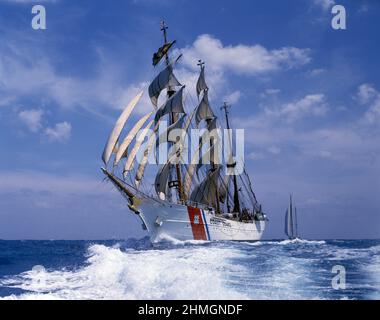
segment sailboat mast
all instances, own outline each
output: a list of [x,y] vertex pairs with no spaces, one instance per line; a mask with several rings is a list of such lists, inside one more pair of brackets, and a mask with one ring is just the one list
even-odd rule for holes
[[[181,176],[181,168],[179,163],[175,164],[177,183],[178,183],[177,187],[179,200],[182,202],[185,200],[183,193],[182,181]],[[164,45],[168,44],[167,37],[167,30],[168,28],[164,20],[161,23],[161,31],[163,31],[164,39]],[[170,113],[170,123],[169,125],[173,124],[177,119],[174,113]],[[170,98],[175,92],[172,87],[168,87],[168,92],[167,90],[168,98]],[[170,64],[168,52],[166,52],[165,55],[165,61],[167,67]]]
[[295,207],[295,237],[298,238],[298,222],[297,211],[297,207]]
[[294,238],[294,230],[293,215],[292,200],[292,196],[290,193],[290,202],[289,207],[290,221],[291,231],[290,229],[291,238]]
[[[237,212],[240,213],[240,207],[238,190],[237,179],[236,175],[234,173],[233,177],[234,193],[234,205],[233,212]],[[228,110],[231,106],[224,102],[224,105],[220,108],[223,109],[224,109],[226,121],[227,129],[230,130],[230,127],[228,115]],[[228,130],[229,134],[230,151],[232,152],[232,149],[230,133]],[[233,164],[235,166],[236,164],[237,163]],[[229,165],[228,163],[227,166]]]

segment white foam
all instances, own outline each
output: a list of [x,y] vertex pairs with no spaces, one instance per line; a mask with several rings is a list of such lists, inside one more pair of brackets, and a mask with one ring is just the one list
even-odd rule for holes
[[26,290],[31,292],[18,296],[12,295],[6,299],[248,299],[246,295],[238,292],[230,287],[225,280],[228,275],[241,271],[232,264],[228,259],[239,256],[239,252],[232,249],[227,250],[219,248],[208,249],[203,247],[197,247],[189,249],[181,248],[170,250],[154,250],[140,251],[130,250],[124,252],[117,248],[100,245],[93,245],[89,249],[88,265],[75,271],[47,271],[40,267],[33,269],[18,276],[1,281],[2,285]]
[[160,234],[160,235],[156,240],[157,243],[163,242],[167,242],[173,245],[184,245],[188,244],[197,245],[202,245],[208,243],[210,243],[210,241],[200,240],[179,240],[169,235],[165,234]]

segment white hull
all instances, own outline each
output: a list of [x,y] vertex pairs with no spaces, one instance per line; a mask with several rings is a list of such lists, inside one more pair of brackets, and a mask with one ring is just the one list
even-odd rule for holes
[[149,199],[143,199],[138,207],[139,215],[143,221],[149,233],[152,242],[156,242],[169,237],[179,240],[193,240],[216,241],[224,240],[243,241],[256,241],[261,239],[265,228],[265,221],[259,221],[243,222],[222,218],[216,215],[211,211],[178,204],[170,204],[166,202]]

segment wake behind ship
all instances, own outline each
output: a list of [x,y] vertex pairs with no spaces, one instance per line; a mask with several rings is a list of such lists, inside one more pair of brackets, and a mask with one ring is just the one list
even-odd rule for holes
[[[119,117],[105,147],[102,157],[106,167],[101,169],[105,175],[127,200],[129,209],[141,219],[143,228],[147,230],[152,242],[168,238],[174,238],[180,240],[232,240],[247,241],[260,240],[264,231],[267,219],[253,191],[250,179],[245,169],[244,162],[233,153],[232,132],[228,118],[229,108],[226,102],[221,109],[224,113],[225,129],[222,135],[222,121],[215,115],[208,98],[209,89],[205,79],[205,63],[199,60],[200,73],[196,86],[196,99],[185,99],[193,94],[182,85],[174,74],[174,68],[180,61],[182,54],[172,60],[168,53],[175,43],[167,41],[167,28],[164,21],[161,26],[164,37],[164,44],[153,56],[153,66],[163,66],[163,70],[159,72],[149,86],[148,91],[153,109],[134,124],[125,137],[121,138],[124,127],[144,93],[140,93],[132,100]],[[153,165],[155,169],[156,180],[150,182],[145,171]],[[199,135],[189,143],[189,136],[193,137],[191,130],[195,130]],[[189,152],[190,146],[193,151],[190,156],[191,161],[186,161],[185,154]],[[165,97],[163,103],[158,107],[160,97]],[[196,106],[190,106],[193,100],[199,101]],[[111,170],[107,169],[109,162],[113,162]],[[224,147],[224,159],[219,155]],[[154,163],[150,163],[153,157]]]

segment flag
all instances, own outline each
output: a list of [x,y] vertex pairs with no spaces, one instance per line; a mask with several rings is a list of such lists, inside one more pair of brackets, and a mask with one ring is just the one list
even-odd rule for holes
[[172,42],[164,44],[163,46],[159,48],[159,50],[155,53],[154,53],[152,61],[153,61],[153,66],[155,66],[161,61],[162,57],[166,54],[176,41],[172,41]]

